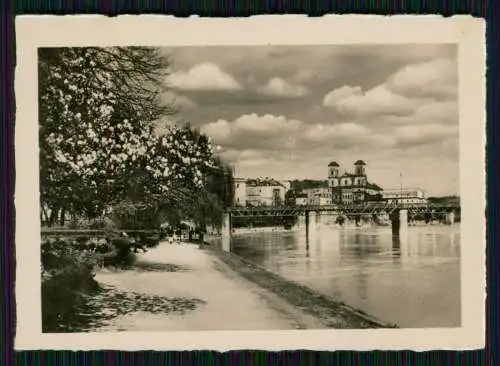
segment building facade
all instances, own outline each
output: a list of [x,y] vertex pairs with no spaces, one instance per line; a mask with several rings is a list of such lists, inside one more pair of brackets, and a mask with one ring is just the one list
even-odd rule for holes
[[278,181],[270,178],[260,179],[255,179],[235,178],[234,181],[234,201],[236,206],[276,206],[283,205],[285,200],[285,195],[290,187],[290,182],[286,181]]
[[366,162],[359,160],[354,163],[354,171],[351,173],[345,171],[341,174],[340,165],[334,161],[328,165],[328,181],[331,192],[331,197],[332,203],[353,204],[382,199],[382,189],[377,185],[368,181],[365,166],[366,168]]
[[235,178],[233,179],[234,189],[234,205],[237,206],[244,206],[246,205],[247,197],[247,190],[246,179],[242,178]]
[[332,192],[330,188],[319,187],[321,188],[313,188],[303,189],[302,192],[306,197],[307,205],[316,205],[314,206],[331,205],[332,203]]
[[428,196],[426,192],[418,188],[401,188],[399,189],[394,189],[384,190],[382,194],[384,200],[388,203],[401,203],[406,204],[417,203],[415,204],[423,203],[427,203]]
[[309,200],[307,194],[303,193],[300,193],[296,195],[295,200],[295,204],[298,206],[305,206],[309,205]]

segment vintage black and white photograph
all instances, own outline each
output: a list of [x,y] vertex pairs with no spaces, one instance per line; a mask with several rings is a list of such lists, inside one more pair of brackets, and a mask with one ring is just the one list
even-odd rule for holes
[[96,333],[205,331],[257,331],[451,329],[463,327],[463,247],[477,244],[463,241],[463,182],[460,177],[461,144],[458,43],[368,43],[360,44],[299,44],[154,46],[147,44],[41,46],[36,48],[37,129],[39,206],[41,332],[46,333]]

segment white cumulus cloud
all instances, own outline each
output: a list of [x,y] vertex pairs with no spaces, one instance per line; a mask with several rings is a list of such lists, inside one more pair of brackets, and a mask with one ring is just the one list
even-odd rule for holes
[[426,115],[430,118],[441,118],[445,112],[452,116],[456,114],[454,104],[457,103],[453,99],[457,91],[457,64],[455,60],[444,58],[439,58],[430,61],[406,65],[395,72],[387,78],[385,82],[371,89],[364,91],[359,87],[354,87],[346,85],[331,91],[323,97],[323,106],[337,109],[340,113],[354,115],[365,115],[409,116],[417,113],[422,116]]
[[299,120],[287,118],[283,116],[248,114],[239,117],[233,121],[220,120],[204,125],[201,131],[213,137],[215,143],[235,149],[258,149],[287,151],[296,149],[300,151],[317,148],[325,145],[340,148],[345,148],[362,144],[367,144],[375,146],[386,146],[393,143],[390,138],[374,133],[372,129],[357,123],[350,122],[334,124],[307,124]]
[[338,102],[349,97],[362,95],[362,90],[359,86],[355,87],[347,86],[349,85],[345,85],[341,87],[333,90],[326,94],[323,100],[323,105],[327,107],[336,107]]
[[289,97],[298,97],[306,95],[310,92],[308,89],[300,85],[295,85],[281,78],[277,77],[272,77],[266,85],[259,90],[261,93],[274,96]]
[[222,144],[227,143],[237,143],[239,142],[243,144],[251,140],[257,143],[263,139],[267,140],[274,137],[281,137],[293,134],[302,129],[303,124],[300,120],[288,119],[283,116],[277,116],[268,114],[260,116],[256,114],[247,114],[239,117],[231,122],[221,119],[215,122],[207,124],[202,127],[203,132],[213,137],[215,141]]
[[175,88],[187,90],[237,90],[242,89],[242,86],[235,80],[233,76],[227,73],[214,63],[206,62],[194,66],[187,71],[179,71],[173,73],[167,77],[167,83]]
[[359,87],[352,87],[346,86],[330,91],[324,98],[323,104],[329,107],[333,107],[343,114],[372,115],[382,114],[395,115],[408,115],[414,112],[417,107],[421,104],[421,101],[407,98],[397,94],[388,89],[385,85],[380,85],[363,93]]
[[457,93],[458,79],[458,72],[457,61],[449,58],[439,58],[427,62],[412,64],[405,66],[392,75],[386,83],[389,89],[401,94],[418,96],[423,95],[451,96]]

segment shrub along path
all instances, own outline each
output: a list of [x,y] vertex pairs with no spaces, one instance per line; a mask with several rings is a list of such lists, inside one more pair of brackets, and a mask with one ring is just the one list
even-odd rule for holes
[[[256,330],[326,328],[324,322],[300,310],[286,302],[282,298],[243,278],[218,258],[192,244],[173,244],[161,243],[159,246],[139,255],[137,263],[130,270],[110,271],[104,270],[97,273],[95,278],[103,286],[109,286],[123,294],[129,294],[125,298],[135,298],[140,302],[141,298],[138,294],[168,299],[189,299],[194,305],[185,311],[153,312],[146,308],[138,308],[130,312],[123,309],[115,314],[107,321],[107,325],[97,327],[94,331],[209,330]],[[131,306],[129,301],[124,301],[123,307]]]

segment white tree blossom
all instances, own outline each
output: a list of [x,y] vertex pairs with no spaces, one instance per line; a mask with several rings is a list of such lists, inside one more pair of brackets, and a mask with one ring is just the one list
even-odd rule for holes
[[[159,90],[151,87],[157,71],[149,66],[156,56],[153,50],[109,48],[104,49],[88,48],[51,49],[40,55],[40,129],[42,201],[50,206],[70,203],[74,206],[95,201],[99,203],[118,198],[125,193],[126,187],[140,182],[146,194],[167,192],[172,186],[199,187],[203,186],[203,173],[214,166],[213,151],[209,138],[187,127],[171,126],[164,136],[156,136],[152,122],[158,119],[166,110],[158,105]],[[74,187],[71,192],[61,188],[69,186]]]

